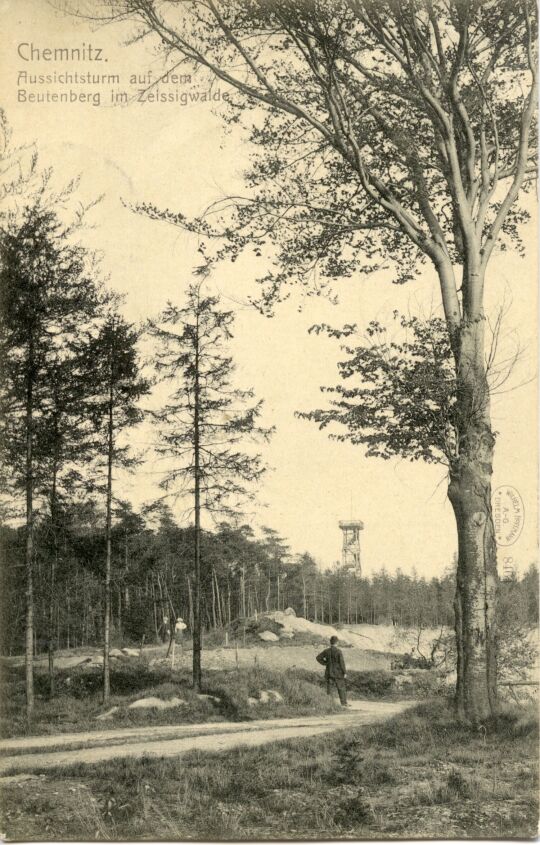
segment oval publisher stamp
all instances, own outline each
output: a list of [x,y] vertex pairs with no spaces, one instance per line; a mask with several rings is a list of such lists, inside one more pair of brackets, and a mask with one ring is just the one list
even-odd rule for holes
[[493,492],[493,515],[496,541],[498,546],[505,547],[513,545],[519,537],[523,529],[525,512],[522,498],[518,490],[510,485],[502,485]]

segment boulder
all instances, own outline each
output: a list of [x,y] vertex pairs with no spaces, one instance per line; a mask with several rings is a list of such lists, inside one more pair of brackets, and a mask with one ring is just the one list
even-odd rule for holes
[[245,626],[246,633],[254,635],[266,631],[270,631],[275,634],[279,634],[283,626],[274,619],[267,615],[263,615],[256,618],[251,618],[245,621],[245,625],[236,629],[236,636],[239,637],[243,636],[243,630]]
[[258,633],[258,637],[262,640],[266,642],[276,642],[280,639],[278,635],[270,631],[262,631]]
[[114,648],[110,650],[109,655],[110,657],[115,658],[121,658],[125,655],[123,653],[120,649]]
[[287,607],[283,612],[285,616],[289,616],[296,617],[296,613],[294,609],[291,607]]
[[279,703],[284,701],[283,697],[278,691],[274,690],[262,690],[259,694],[259,699],[261,703],[268,703],[273,701]]
[[412,684],[412,680],[413,680],[411,676],[403,673],[404,674],[394,674],[394,682],[397,687],[401,687]]
[[103,655],[97,655],[93,656],[89,662],[86,664],[90,667],[102,667],[104,662],[104,660]]
[[129,648],[126,647],[121,650],[124,655],[131,657],[139,657],[140,651],[139,653],[139,649]]
[[294,637],[294,632],[290,630],[282,630],[279,635],[279,639],[293,639]]
[[59,669],[68,669],[72,668],[79,667],[90,662],[92,658],[91,657],[71,656],[66,657],[59,657],[56,662]]
[[259,700],[253,697],[248,697],[247,702],[249,707],[256,706],[258,703],[259,705]]
[[96,719],[101,721],[111,719],[114,713],[115,713],[119,710],[119,706],[114,706],[109,710],[104,713],[97,716]]
[[204,700],[211,701],[214,703],[218,703],[220,702],[220,698],[216,696],[209,694],[205,694],[199,693],[201,694],[197,694],[197,698],[201,700]]
[[156,697],[149,697],[140,699],[133,702],[129,705],[129,709],[149,709],[153,708],[162,710],[169,709],[185,704],[186,702],[180,698],[174,697],[168,700],[160,699]]

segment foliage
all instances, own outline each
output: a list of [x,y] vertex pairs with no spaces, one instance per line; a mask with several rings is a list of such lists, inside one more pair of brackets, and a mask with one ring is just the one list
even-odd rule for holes
[[[140,399],[149,392],[150,382],[142,376],[138,343],[140,332],[119,314],[113,301],[112,307],[107,309],[97,330],[88,337],[86,353],[92,362],[94,382],[92,392],[86,395],[85,411],[94,428],[97,438],[95,453],[97,466],[101,468],[101,476],[105,475],[108,458],[110,432],[108,428],[110,413],[113,427],[112,460],[114,465],[130,467],[135,464],[129,446],[119,446],[118,436],[124,429],[132,427],[142,420],[143,415],[139,405]],[[100,486],[105,490],[105,483]]]
[[247,193],[213,205],[207,218],[189,222],[181,210],[165,210],[141,203],[142,212],[198,231],[206,240],[217,235],[226,236],[233,261],[243,248],[268,257],[269,243],[277,246],[273,269],[262,277],[264,289],[260,307],[270,307],[294,282],[313,295],[325,292],[329,280],[378,269],[385,257],[393,262],[398,283],[411,279],[418,262],[429,257],[439,269],[441,261],[460,266],[469,247],[468,223],[473,220],[486,262],[501,234],[503,249],[515,237],[525,211],[513,203],[534,153],[534,129],[529,129],[535,99],[533,46],[536,32],[535,5],[487,0],[402,4],[387,0],[334,0],[322,3],[317,0],[230,2],[225,7],[188,0],[180,4],[142,0],[110,0],[95,13],[101,19],[134,21],[138,36],[157,42],[164,57],[204,69],[231,86],[229,121],[245,124],[253,148],[253,162],[246,176]]
[[506,682],[528,681],[532,679],[533,670],[538,660],[538,641],[536,635],[536,613],[538,590],[538,568],[532,564],[520,581],[515,575],[501,582],[500,595],[498,605],[498,627],[499,659],[498,664],[500,679]]
[[[126,659],[112,662],[110,675],[112,704],[118,709],[106,723],[96,721],[96,717],[104,712],[101,695],[102,681],[100,669],[85,665],[57,671],[56,698],[49,697],[48,679],[44,673],[36,672],[36,690],[38,698],[32,734],[50,734],[150,724],[184,724],[226,721],[247,721],[299,715],[316,715],[336,713],[340,706],[323,690],[318,672],[307,675],[292,668],[282,672],[259,667],[208,671],[203,691],[219,700],[200,699],[192,688],[188,672],[183,668],[149,666],[146,660]],[[10,667],[2,672],[2,706],[0,712],[0,733],[4,736],[14,736],[27,733],[21,708],[24,692],[21,667]],[[177,696],[185,702],[183,706],[163,711],[141,711],[127,706],[135,700],[151,696],[166,700]],[[271,700],[251,707],[248,702],[249,697],[258,698],[261,690],[273,689],[280,693],[282,701]]]
[[26,466],[28,394],[31,390],[31,422],[33,453],[32,468],[34,492],[49,495],[53,472],[63,470],[57,481],[70,484],[70,464],[76,453],[82,462],[87,447],[88,424],[81,407],[81,398],[88,389],[88,357],[80,338],[95,320],[101,297],[99,286],[92,277],[92,256],[70,238],[71,225],[61,222],[58,206],[70,195],[51,196],[43,190],[36,195],[29,195],[21,208],[3,218],[0,233],[0,265],[2,294],[0,318],[2,371],[0,417],[2,428],[2,463],[13,492],[25,489],[27,470]]
[[[271,430],[259,426],[262,401],[250,404],[254,393],[250,390],[239,390],[233,386],[234,364],[226,348],[232,336],[233,312],[221,310],[219,298],[204,294],[201,283],[189,286],[183,309],[169,304],[157,320],[150,322],[148,332],[156,344],[155,365],[158,377],[172,385],[172,390],[162,409],[154,414],[159,440],[158,453],[172,459],[173,467],[164,473],[161,486],[189,499],[188,510],[192,509],[196,470],[201,484],[202,508],[215,517],[238,514],[242,500],[252,495],[247,486],[260,479],[265,469],[258,453],[241,451],[247,442],[270,438]],[[194,455],[196,430],[198,456]]]
[[[321,389],[330,398],[329,409],[298,413],[299,417],[313,421],[322,429],[337,423],[345,428],[345,433],[331,434],[333,439],[367,445],[366,456],[387,459],[395,455],[410,459],[450,464],[457,456],[456,381],[446,323],[440,319],[421,320],[416,317],[405,318],[394,311],[394,319],[399,322],[399,332],[405,337],[389,338],[388,330],[375,320],[369,323],[363,345],[342,347],[348,358],[338,364],[339,372],[346,385]],[[333,337],[353,335],[354,327],[347,327],[340,332],[325,326],[316,326],[311,331],[324,331]]]

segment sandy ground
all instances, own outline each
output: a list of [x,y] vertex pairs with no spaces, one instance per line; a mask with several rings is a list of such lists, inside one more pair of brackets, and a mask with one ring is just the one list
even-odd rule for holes
[[[313,623],[300,617],[289,617],[279,612],[280,621],[301,633],[305,631],[321,637],[321,641],[327,639],[332,634],[337,634],[341,639],[348,668],[354,670],[390,669],[391,654],[409,651],[416,643],[416,632],[387,625],[350,624],[337,631],[330,625]],[[256,665],[272,670],[289,668],[316,669],[315,657],[322,645],[290,644],[243,647],[241,638],[238,642],[206,649],[203,644],[204,669],[233,669],[236,665],[247,667]],[[102,652],[97,648],[78,648],[59,652],[55,655],[55,664],[58,669],[71,669]],[[141,656],[150,662],[164,659],[168,645],[145,645]],[[176,649],[175,666],[188,668],[190,663],[190,651],[187,642],[185,647]],[[441,633],[434,629],[425,629],[422,633],[422,645],[428,645]],[[24,664],[24,655],[2,658],[2,662],[12,666]],[[47,668],[48,656],[44,654],[35,658],[34,665],[39,671]]]
[[[339,715],[254,721],[246,723],[222,723],[218,724],[155,726],[69,734],[58,736],[9,738],[0,742],[0,774],[5,782],[18,773],[83,763],[95,763],[117,758],[158,757],[173,757],[193,750],[220,751],[239,746],[257,746],[280,740],[315,736],[348,727],[353,727],[380,722],[399,714],[415,703],[411,701],[391,702],[351,701],[351,708]],[[81,748],[69,748],[78,744],[85,745]],[[47,751],[52,746],[58,750]],[[24,752],[13,755],[14,751]]]
[[[269,669],[299,668],[318,671],[319,667],[314,657],[321,651],[321,646],[303,646],[278,646],[264,647],[238,648],[238,665],[243,666],[252,666],[256,665]],[[369,653],[359,648],[344,648],[343,653],[349,670],[385,669],[390,667],[390,659],[386,655]],[[236,667],[236,652],[234,648],[216,648],[203,654],[205,669],[227,669]],[[183,656],[184,663],[186,667],[191,659],[191,653]]]

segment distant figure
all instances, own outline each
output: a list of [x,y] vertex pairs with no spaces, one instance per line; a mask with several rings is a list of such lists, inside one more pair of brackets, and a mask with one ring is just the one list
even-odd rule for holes
[[187,625],[181,617],[179,617],[176,622],[175,627],[175,639],[177,643],[181,643],[183,638],[183,632],[187,629]]
[[339,695],[340,702],[343,707],[350,707],[347,702],[346,677],[346,670],[344,658],[341,650],[336,645],[339,639],[335,636],[330,637],[330,647],[321,652],[315,659],[322,665],[325,666],[325,676],[326,680],[327,694],[331,695],[332,684],[335,684]]
[[161,624],[159,628],[158,633],[159,637],[163,643],[166,642],[170,639],[170,626],[168,617],[164,616]]

